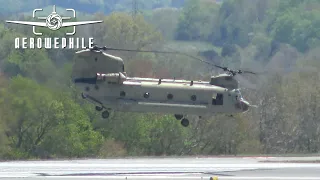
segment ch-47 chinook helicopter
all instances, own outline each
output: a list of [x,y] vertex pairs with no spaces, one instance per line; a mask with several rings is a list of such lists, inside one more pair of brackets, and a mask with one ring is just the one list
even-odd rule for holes
[[[238,81],[233,77],[237,74],[244,73],[254,73],[247,71],[235,71],[221,66],[213,65],[214,66],[223,69],[226,73],[211,77],[211,80],[207,82],[201,81],[186,80],[128,77],[125,71],[123,60],[119,57],[106,53],[107,50],[143,52],[164,53],[178,53],[176,52],[148,51],[120,49],[94,46],[92,49],[87,49],[76,52],[75,62],[73,66],[72,79],[75,84],[82,92],[82,97],[95,104],[97,111],[102,111],[102,118],[109,118],[109,110],[132,112],[151,112],[173,114],[177,120],[181,120],[181,124],[186,127],[190,124],[187,115],[208,116],[220,113],[230,114],[246,112],[251,105],[243,98],[238,87]],[[198,58],[196,59],[206,62]]]

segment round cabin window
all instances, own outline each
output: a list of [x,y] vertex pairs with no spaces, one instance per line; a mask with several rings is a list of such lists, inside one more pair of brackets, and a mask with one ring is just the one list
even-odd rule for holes
[[145,92],[143,96],[145,97],[143,98],[149,98],[150,96],[151,95],[147,92],[146,93]]
[[196,101],[196,95],[192,95],[191,98],[192,101]]
[[173,100],[173,95],[172,94],[168,94],[167,97],[167,99],[171,100],[172,98]]
[[125,97],[126,93],[123,91],[121,91],[120,94],[121,97]]

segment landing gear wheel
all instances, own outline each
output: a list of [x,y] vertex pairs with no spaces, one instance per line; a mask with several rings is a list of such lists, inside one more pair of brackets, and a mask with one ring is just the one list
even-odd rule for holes
[[184,115],[176,114],[174,115],[177,120],[180,120],[184,117],[182,116]]
[[103,107],[97,106],[95,107],[96,111],[102,111],[103,109]]
[[189,120],[184,118],[184,119],[181,120],[181,125],[185,127],[189,126]]
[[104,111],[103,113],[102,111],[102,118],[107,119],[109,116],[109,112],[108,111]]

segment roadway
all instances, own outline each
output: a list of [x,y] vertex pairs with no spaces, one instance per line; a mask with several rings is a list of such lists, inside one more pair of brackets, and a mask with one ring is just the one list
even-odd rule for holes
[[[110,180],[115,179],[131,180],[146,179],[189,179],[208,180],[215,177],[220,180],[312,180],[320,180],[320,163],[315,162],[320,161],[320,157],[302,157],[298,158],[272,157],[214,157],[210,158],[145,158],[119,159],[73,160],[41,161],[22,161],[0,162],[0,179],[19,179],[24,178],[25,180],[34,179],[50,179],[54,180],[75,179],[106,179]],[[294,163],[283,161],[296,161]]]

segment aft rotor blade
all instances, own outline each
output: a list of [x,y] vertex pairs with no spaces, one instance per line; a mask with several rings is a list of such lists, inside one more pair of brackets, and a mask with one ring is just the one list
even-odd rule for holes
[[185,53],[178,52],[172,51],[160,51],[152,50],[154,51],[144,50],[133,50],[127,49],[111,48],[106,48],[106,50],[124,51],[133,52],[139,52],[154,53],[171,54],[177,54],[186,56],[191,58],[202,62],[216,67],[219,68],[223,69],[223,67],[216,65],[212,63],[196,57],[189,55]]
[[222,70],[230,72],[235,75],[236,74],[245,73],[256,74],[256,73],[248,71],[236,71],[229,69],[230,68],[220,66],[204,60],[200,58],[195,57],[185,53],[173,51],[166,51],[148,50],[138,50],[128,49],[114,48],[110,48],[105,46],[102,48],[99,49],[108,50],[120,51],[135,52],[139,52],[154,53],[171,54],[176,54],[183,55],[188,57],[199,61],[215,67],[218,68],[222,69]]

